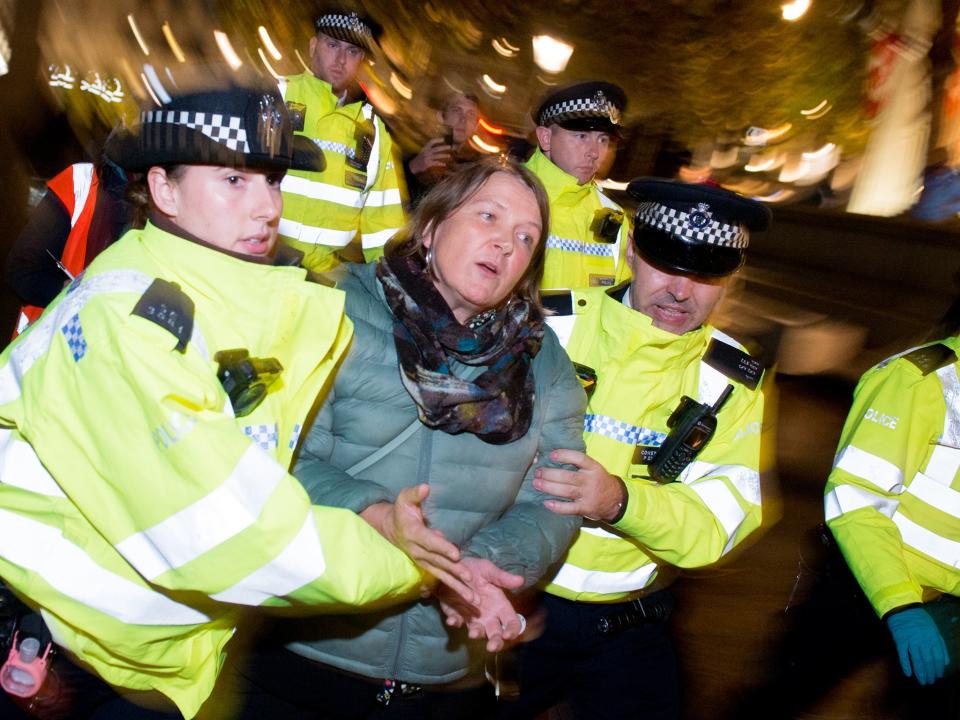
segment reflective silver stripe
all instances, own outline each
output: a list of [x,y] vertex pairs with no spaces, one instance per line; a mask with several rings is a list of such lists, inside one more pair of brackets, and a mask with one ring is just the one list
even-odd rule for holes
[[919,525],[906,517],[898,511],[893,517],[894,522],[900,530],[903,540],[906,545],[935,560],[952,567],[960,567],[960,542],[943,537]]
[[53,337],[68,320],[79,312],[93,297],[103,294],[119,292],[143,293],[153,281],[153,277],[134,270],[116,270],[85,278],[54,307],[39,318],[29,333],[20,337],[8,356],[8,364],[0,370],[0,402],[7,403],[19,397],[21,380],[35,362],[49,350]]
[[[621,247],[624,236],[623,230],[618,233],[616,242],[613,244],[614,250],[612,257],[614,265],[615,272],[621,257]],[[596,189],[599,200],[604,207],[613,210],[622,211],[622,208],[616,203],[610,199],[597,187]]]
[[699,479],[714,476],[724,476],[733,484],[739,494],[748,502],[755,505],[761,505],[761,490],[759,472],[744,465],[718,465],[701,461],[695,461],[686,467],[679,477],[680,481],[689,485]]
[[37,494],[54,497],[66,497],[61,488],[42,464],[33,447],[25,441],[15,437],[13,429],[0,429],[0,483],[23,489]]
[[898,488],[903,486],[904,479],[901,469],[887,460],[871,453],[859,449],[852,445],[848,445],[841,451],[836,460],[834,467],[867,481],[885,492],[899,492]]
[[373,107],[369,104],[365,102],[362,106],[362,111],[366,119],[371,120],[374,127],[374,140],[371,148],[370,157],[367,164],[367,182],[365,187],[365,191],[370,191],[378,178],[378,174],[380,171],[380,149],[382,142],[382,135],[387,131],[378,121],[374,116]]
[[867,507],[872,507],[887,517],[892,517],[899,506],[899,498],[889,498],[853,485],[842,484],[837,486],[824,497],[824,505],[825,519],[829,521],[844,514]]
[[960,449],[941,445],[935,445],[926,468],[926,475],[942,485],[950,486],[960,467]]
[[635,591],[643,588],[652,582],[657,570],[657,563],[649,563],[631,571],[611,572],[595,570],[588,570],[566,563],[560,569],[551,582],[561,587],[577,592],[586,592],[604,594]]
[[191,607],[175,602],[164,595],[117,575],[98,564],[78,546],[65,538],[57,529],[15,513],[0,509],[0,555],[13,564],[35,573],[60,593],[84,605],[129,624],[150,625],[192,625],[207,622],[210,618]]
[[79,163],[72,166],[73,190],[75,200],[73,213],[71,219],[71,228],[76,225],[85,206],[92,184],[94,169],[93,163]]
[[178,568],[196,559],[254,524],[278,484],[286,476],[286,470],[256,444],[251,443],[225,482],[202,498],[150,528],[130,536],[117,544],[116,549],[145,577],[151,581],[169,570]]
[[576,315],[553,315],[546,318],[547,325],[555,332],[562,347],[566,348],[572,335],[573,330],[576,323]]
[[361,237],[361,245],[363,249],[368,249],[382,247],[398,232],[399,228],[389,228],[373,233],[364,233]]
[[356,234],[356,230],[336,230],[308,225],[282,218],[279,224],[279,234],[284,237],[291,238],[302,243],[334,247],[344,247],[350,244]]
[[[728,384],[732,384],[730,380],[721,372],[701,360],[700,365],[698,395],[699,402],[711,405],[718,399]],[[717,329],[712,329],[711,338],[742,351],[741,345],[736,340]]]
[[740,506],[730,488],[721,479],[711,479],[691,484],[690,488],[697,494],[714,516],[719,520],[727,535],[729,541],[721,554],[726,554],[733,546],[733,541],[740,526],[746,517],[746,514]]
[[933,507],[956,518],[960,519],[960,493],[918,471],[904,492],[914,496]]
[[370,208],[380,207],[402,205],[401,193],[398,187],[393,189],[374,191],[372,190],[368,192],[365,207]]
[[300,530],[290,543],[274,560],[260,568],[229,589],[212,596],[215,600],[232,603],[256,606],[273,597],[281,597],[289,594],[315,580],[325,572],[325,556],[316,530],[314,512],[310,511]]
[[939,441],[943,444],[955,448],[960,447],[960,379],[957,374],[957,363],[953,363],[937,370],[937,374],[941,382],[946,409],[943,434]]
[[363,208],[365,201],[365,194],[357,189],[339,186],[312,180],[302,177],[287,174],[282,181],[281,186],[282,192],[295,195],[313,200],[325,201],[355,209]]
[[545,244],[546,249],[556,249],[570,252],[574,252],[601,257],[615,257],[615,248],[613,244],[599,243],[590,243],[572,239],[564,238],[554,235],[550,235]]

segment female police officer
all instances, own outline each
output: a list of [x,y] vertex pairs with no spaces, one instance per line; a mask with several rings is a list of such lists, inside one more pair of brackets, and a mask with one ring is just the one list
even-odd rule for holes
[[56,644],[115,687],[166,695],[186,718],[195,715],[214,685],[238,605],[359,605],[399,597],[418,586],[420,576],[409,559],[350,511],[312,506],[299,483],[286,472],[303,422],[347,345],[352,331],[340,292],[306,281],[303,268],[279,265],[273,253],[281,207],[280,182],[287,168],[316,168],[315,155],[293,140],[284,105],[276,91],[231,84],[198,92],[182,92],[163,107],[143,114],[137,130],[119,139],[109,152],[121,167],[145,172],[153,211],[145,229],[131,231],[99,257],[0,358],[0,576],[31,604],[40,608]]

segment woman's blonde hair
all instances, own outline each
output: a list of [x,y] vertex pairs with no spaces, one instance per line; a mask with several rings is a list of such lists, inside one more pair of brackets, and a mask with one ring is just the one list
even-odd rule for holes
[[544,268],[545,248],[549,230],[549,201],[541,182],[524,166],[509,158],[485,158],[479,161],[462,166],[434,186],[420,201],[407,225],[389,242],[385,250],[386,255],[411,256],[417,258],[428,271],[432,272],[427,263],[427,250],[422,241],[436,228],[479,191],[482,186],[496,173],[505,173],[518,179],[533,193],[540,211],[542,228],[540,238],[535,247],[528,266],[511,293],[510,298],[518,297],[529,302],[533,307],[542,310],[539,290]]

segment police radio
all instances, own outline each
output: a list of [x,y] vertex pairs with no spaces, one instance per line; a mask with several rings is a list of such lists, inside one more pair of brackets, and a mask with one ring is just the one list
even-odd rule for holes
[[648,465],[649,475],[659,483],[672,483],[708,443],[717,428],[717,414],[734,389],[734,385],[727,385],[712,407],[698,402],[687,396],[682,397],[680,403],[667,420],[670,432],[659,448],[654,458]]
[[596,212],[591,228],[596,237],[597,241],[612,244],[617,241],[624,219],[624,215],[622,211],[607,209],[601,209]]

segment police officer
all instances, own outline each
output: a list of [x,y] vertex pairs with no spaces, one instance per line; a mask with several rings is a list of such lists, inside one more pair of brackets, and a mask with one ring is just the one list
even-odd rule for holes
[[[280,605],[346,607],[403,596],[419,586],[420,575],[410,560],[352,512],[314,506],[288,469],[305,419],[351,341],[341,292],[306,280],[306,272],[274,254],[281,206],[280,181],[288,167],[317,168],[318,156],[311,143],[294,135],[277,89],[238,84],[187,92],[188,78],[180,76],[180,90],[164,107],[144,112],[134,133],[119,135],[108,153],[122,168],[145,172],[152,212],[145,229],[130,231],[101,254],[0,357],[0,578],[43,615],[56,644],[109,684],[177,708],[168,714],[192,718],[212,691],[241,606]],[[140,717],[113,707],[99,717]],[[62,716],[87,717],[76,706]]]
[[852,406],[842,433],[834,465],[826,485],[825,508],[826,521],[865,595],[891,634],[904,674],[923,686],[935,685],[931,690],[913,691],[915,702],[928,705],[926,717],[946,712],[948,696],[955,714],[958,704],[956,664],[960,647],[960,506],[960,363],[957,358],[960,339],[955,335],[887,359],[863,375],[855,391]]
[[679,709],[677,669],[666,622],[673,605],[664,566],[701,567],[718,561],[761,524],[759,473],[760,431],[763,409],[760,365],[735,341],[706,323],[730,279],[744,261],[749,231],[766,228],[770,212],[759,204],[719,188],[643,178],[630,183],[628,191],[639,200],[633,240],[625,255],[634,280],[611,288],[588,288],[551,295],[547,304],[560,311],[553,323],[589,392],[584,428],[587,452],[554,451],[552,459],[580,470],[540,469],[534,487],[564,499],[545,502],[554,512],[583,514],[586,522],[542,596],[547,622],[542,636],[520,647],[519,698],[502,704],[502,718],[531,718],[558,701],[569,702],[578,718],[675,718]]
[[605,82],[586,82],[559,90],[549,95],[533,114],[538,147],[526,164],[545,185],[550,202],[551,233],[547,241],[543,288],[575,288],[593,286],[612,286],[629,277],[629,270],[624,260],[628,231],[621,208],[602,193],[592,180],[614,151],[621,128],[621,117],[626,105],[626,97],[621,87]]
[[[284,211],[280,226],[281,239],[305,253],[305,266],[317,272],[329,271],[344,259],[362,259],[369,262],[381,256],[385,244],[406,221],[403,208],[404,182],[390,133],[361,90],[357,79],[364,59],[373,51],[381,29],[370,17],[353,10],[331,9],[319,13],[314,22],[316,33],[309,43],[310,71],[283,79],[279,84],[294,123],[294,129],[310,138],[324,152],[325,168],[319,172],[291,171],[283,182]],[[349,247],[359,239],[360,248]]]

